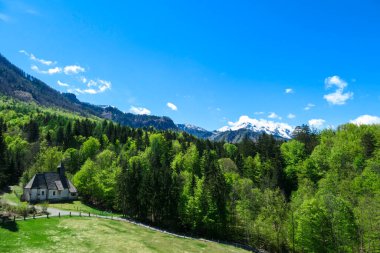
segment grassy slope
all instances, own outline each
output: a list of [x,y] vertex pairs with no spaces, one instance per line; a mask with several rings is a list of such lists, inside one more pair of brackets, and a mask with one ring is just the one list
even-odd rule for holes
[[5,225],[0,225],[0,251],[3,252],[104,252],[142,252],[146,253],[153,252],[207,252],[211,253],[216,252],[247,252],[247,251],[233,247],[220,244],[188,239],[183,239],[137,226],[129,223],[117,221],[91,218],[81,218],[60,218],[41,219],[22,221],[15,223],[8,223]]

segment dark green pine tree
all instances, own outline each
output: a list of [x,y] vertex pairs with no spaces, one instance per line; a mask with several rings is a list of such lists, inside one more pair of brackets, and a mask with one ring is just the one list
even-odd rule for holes
[[243,157],[246,157],[250,156],[254,157],[255,155],[255,149],[256,151],[255,143],[251,140],[249,139],[247,135],[245,135],[241,143],[238,144],[238,147],[241,155],[242,153]]
[[364,149],[364,153],[366,157],[366,158],[370,158],[375,150],[376,148],[376,139],[373,133],[369,132],[367,132],[362,136],[361,141],[361,143]]
[[4,121],[3,118],[0,118],[0,130],[1,128],[2,132],[6,132],[7,130],[7,125]]
[[50,131],[48,131],[45,137],[46,140],[49,146],[53,145],[52,144],[52,139]]
[[16,165],[13,158],[9,157],[8,158],[8,173],[9,177],[10,177],[8,181],[8,185],[13,185],[18,183],[19,179],[19,174],[18,176]]
[[26,128],[27,138],[28,142],[34,142],[38,140],[39,138],[39,126],[37,122],[35,120],[31,119],[29,123],[27,124]]
[[73,124],[73,135],[75,136],[79,136],[81,133],[81,124],[80,120],[76,120]]
[[116,201],[117,199],[116,205],[118,209],[122,211],[123,217],[126,217],[129,210],[129,216],[130,214],[133,218],[134,213],[130,210],[127,208],[128,202],[128,192],[129,194],[128,187],[128,182],[127,167],[123,166],[121,170],[121,172],[118,178],[117,179],[117,186],[116,192],[117,196]]
[[4,187],[7,183],[8,178],[9,176],[7,172],[8,168],[7,159],[7,149],[5,141],[4,141],[2,128],[0,126],[0,189]]
[[62,145],[64,142],[64,131],[63,127],[59,126],[61,127],[58,127],[56,134],[56,144],[58,145]]
[[308,155],[310,155],[314,149],[319,143],[318,136],[316,132],[316,131],[311,130],[309,126],[307,125],[303,125],[301,126],[297,126],[293,132],[292,135],[293,139],[297,140],[305,144],[305,150]]
[[227,189],[227,185],[224,177],[217,163],[217,159],[215,151],[204,151],[202,159],[202,169],[204,173],[205,180],[203,193],[205,193],[204,198],[203,210],[204,214],[210,222],[204,224],[204,228],[207,234],[218,236],[222,236],[223,231],[225,231],[225,227],[227,215],[226,204]]
[[72,130],[72,126],[71,121],[68,121],[65,126],[64,131],[64,146],[66,150],[68,148],[74,146],[74,138]]

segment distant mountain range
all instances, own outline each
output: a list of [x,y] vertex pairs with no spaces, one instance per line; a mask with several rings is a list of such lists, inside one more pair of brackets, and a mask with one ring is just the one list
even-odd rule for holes
[[238,122],[214,131],[210,131],[190,124],[180,124],[176,125],[171,118],[165,116],[139,115],[123,112],[112,106],[101,106],[79,101],[75,95],[70,93],[62,93],[57,91],[38,79],[26,73],[11,63],[4,57],[0,53],[0,94],[16,98],[23,101],[32,102],[49,107],[55,107],[78,113],[84,116],[88,116],[93,115],[102,118],[109,119],[124,125],[137,128],[148,127],[153,127],[160,130],[166,130],[183,131],[203,139],[209,139],[213,141],[223,141],[236,143],[241,141],[246,137],[255,141],[262,133],[271,134],[279,139],[291,139],[292,128],[285,124],[262,120],[251,119],[246,116],[242,116]]
[[99,106],[79,101],[74,94],[68,93],[61,93],[55,90],[43,82],[26,73],[11,63],[4,57],[0,54],[0,93],[4,95],[16,98],[25,101],[33,101],[41,105],[51,107],[56,107],[85,115],[94,115],[103,118],[112,120],[121,124],[133,127],[153,127],[160,130],[166,130],[170,129],[177,130],[178,128],[171,119],[167,117],[163,117],[144,115],[137,115],[129,113],[125,113],[111,106]]

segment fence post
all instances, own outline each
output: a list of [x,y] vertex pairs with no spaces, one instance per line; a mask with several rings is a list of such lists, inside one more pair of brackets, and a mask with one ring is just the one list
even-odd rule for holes
[[14,215],[13,222],[15,222],[16,217]]
[[88,214],[89,218],[90,216],[90,211]]
[[33,213],[33,219],[35,219],[35,213]]
[[59,216],[60,219],[60,211],[58,216]]
[[71,212],[70,210],[69,216],[71,217]]
[[47,218],[49,218],[49,214],[47,212],[46,216],[47,214]]
[[79,212],[79,216],[81,217],[81,212]]

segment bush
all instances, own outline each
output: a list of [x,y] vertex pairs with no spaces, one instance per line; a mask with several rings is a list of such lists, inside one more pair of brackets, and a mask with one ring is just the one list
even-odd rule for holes
[[42,214],[43,213],[47,214],[48,213],[47,210],[49,206],[49,202],[45,201],[41,203],[42,210]]

